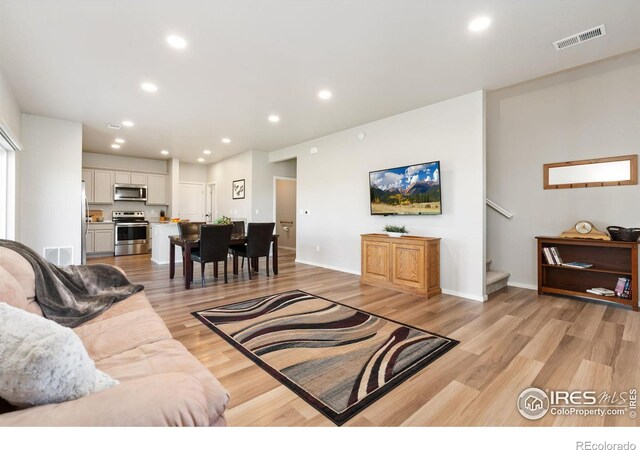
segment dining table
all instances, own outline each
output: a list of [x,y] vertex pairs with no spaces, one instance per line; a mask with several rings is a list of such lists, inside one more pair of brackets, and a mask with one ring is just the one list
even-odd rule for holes
[[[178,235],[169,236],[170,247],[169,256],[169,263],[170,279],[174,279],[175,273],[175,247],[181,247],[183,254],[183,258],[185,282],[185,289],[190,289],[193,275],[193,262],[191,259],[191,254],[193,250],[199,249],[200,241],[199,235],[182,236]],[[273,234],[272,239],[272,267],[274,275],[278,275],[278,234]],[[229,246],[243,245],[247,243],[247,238],[246,234],[232,234]],[[233,253],[233,274],[238,276],[238,256]],[[257,261],[249,261],[250,266],[249,270],[257,269]],[[214,266],[215,273],[217,273],[217,263]]]

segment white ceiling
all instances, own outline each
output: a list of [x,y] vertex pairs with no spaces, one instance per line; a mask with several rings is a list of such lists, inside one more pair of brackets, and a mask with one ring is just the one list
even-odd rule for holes
[[[640,1],[634,0],[270,0],[151,0],[121,1],[93,0],[0,0],[0,63],[23,111],[84,123],[84,150],[161,159],[160,150],[166,148],[179,159],[194,163],[206,147],[214,151],[207,163],[247,150],[270,151],[482,88],[494,89],[640,48]],[[608,35],[557,53],[552,46],[553,41],[604,23]],[[468,21],[479,15],[491,15],[494,24],[484,33],[474,34],[467,30]],[[190,42],[186,51],[178,52],[164,44],[169,33],[181,34]],[[106,128],[107,122],[134,121],[135,127],[117,132]],[[156,95],[143,92],[139,86],[142,81],[152,81],[160,87]],[[330,88],[335,96],[323,103],[315,95],[320,88]],[[128,141],[116,152],[109,147],[116,136]],[[282,121],[273,125],[266,120],[270,113],[280,114]],[[232,139],[230,146],[219,142],[226,135]]]

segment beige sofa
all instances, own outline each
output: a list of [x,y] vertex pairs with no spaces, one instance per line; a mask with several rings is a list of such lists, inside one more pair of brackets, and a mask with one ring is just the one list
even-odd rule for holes
[[[174,340],[161,318],[155,314],[143,290],[124,301],[115,304],[103,314],[79,326],[74,329],[99,369],[121,382],[117,386],[76,400],[12,411],[0,414],[0,426],[194,426],[225,425],[224,413],[228,400],[228,393],[215,377],[180,343]],[[0,299],[35,314],[43,315],[35,299],[34,274],[29,262],[13,251],[0,247]]]

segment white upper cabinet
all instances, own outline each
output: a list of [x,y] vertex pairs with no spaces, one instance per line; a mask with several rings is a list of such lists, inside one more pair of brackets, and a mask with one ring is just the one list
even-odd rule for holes
[[131,173],[129,172],[124,172],[116,171],[115,174],[115,184],[132,184],[131,177]]
[[148,174],[144,173],[131,172],[130,176],[131,184],[142,185],[147,185],[147,180]]
[[95,204],[114,204],[114,184],[122,184],[147,185],[147,204],[164,206],[168,204],[168,176],[164,174],[118,171],[98,169],[92,169],[84,168],[82,172],[82,177],[85,182],[85,190],[88,203]]
[[159,174],[147,174],[147,205],[168,205],[168,179],[167,175]]
[[94,170],[93,203],[96,204],[113,204],[113,172],[106,170],[98,170]]

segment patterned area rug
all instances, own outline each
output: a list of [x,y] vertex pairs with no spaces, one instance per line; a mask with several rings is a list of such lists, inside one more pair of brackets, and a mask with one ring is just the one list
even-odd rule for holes
[[456,345],[458,341],[431,333],[297,290],[270,296],[254,299],[193,313],[193,315],[335,423],[340,425],[377,399]]

